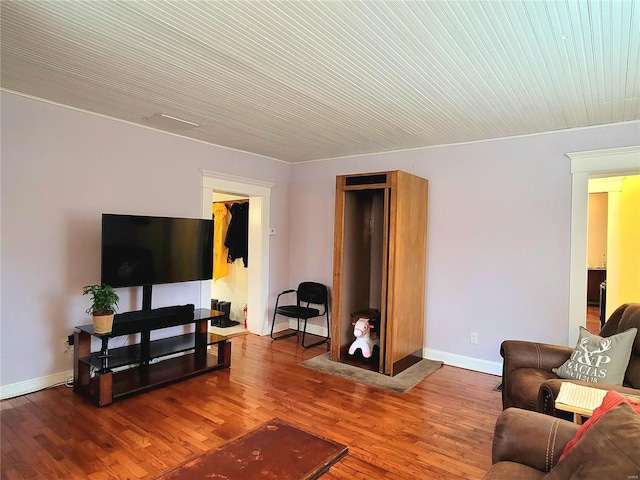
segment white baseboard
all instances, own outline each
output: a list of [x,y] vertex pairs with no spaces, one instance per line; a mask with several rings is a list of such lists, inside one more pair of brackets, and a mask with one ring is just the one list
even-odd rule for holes
[[[423,357],[434,360],[439,360],[448,365],[489,374],[500,376],[502,375],[502,363],[475,358],[427,348],[423,348]],[[321,336],[327,336],[327,329],[325,326],[308,323],[307,328],[308,333]],[[297,328],[297,320],[290,320],[288,328],[293,329]],[[284,324],[277,325],[275,330],[285,330]],[[302,323],[300,328],[303,328]]]
[[429,359],[441,361],[447,365],[500,376],[502,375],[502,363],[485,360],[436,350],[427,348],[423,348],[423,357]]
[[0,399],[2,400],[34,392],[57,385],[64,384],[71,378],[73,378],[73,370],[54,374],[29,380],[6,385],[0,387]]
[[[307,333],[314,335],[325,337],[328,336],[326,326],[321,325],[317,325],[309,322],[306,329]],[[289,320],[288,328],[291,329],[295,330],[297,327],[297,320]],[[304,327],[304,320],[301,320],[300,326],[301,332]],[[278,325],[275,326],[278,328]],[[283,328],[286,330],[287,328]]]

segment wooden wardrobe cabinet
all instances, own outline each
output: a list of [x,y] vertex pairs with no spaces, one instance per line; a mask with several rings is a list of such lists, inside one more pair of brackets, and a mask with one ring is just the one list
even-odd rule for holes
[[[336,182],[335,226],[332,303],[331,360],[354,364],[392,376],[421,360],[424,343],[424,305],[425,301],[428,180],[401,171],[384,172],[338,176]],[[367,310],[379,310],[380,318],[377,327],[380,344],[379,353],[369,359],[350,357],[347,351],[353,340],[352,313]]]

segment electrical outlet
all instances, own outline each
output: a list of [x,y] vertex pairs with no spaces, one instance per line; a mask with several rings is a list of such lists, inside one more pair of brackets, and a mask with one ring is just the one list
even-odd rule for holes
[[470,341],[471,344],[478,344],[479,342],[479,337],[477,332],[471,332]]
[[69,342],[68,338],[63,338],[62,341],[62,353],[72,353],[73,351],[73,346],[69,344]]

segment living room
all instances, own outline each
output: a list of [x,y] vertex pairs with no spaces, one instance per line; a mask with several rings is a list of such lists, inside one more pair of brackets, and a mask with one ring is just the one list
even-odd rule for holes
[[[490,445],[494,422],[501,409],[499,394],[493,390],[501,373],[500,343],[506,339],[524,339],[559,345],[574,345],[577,330],[571,322],[572,296],[572,204],[575,178],[568,153],[638,147],[640,124],[636,115],[630,120],[508,137],[298,162],[292,162],[196,140],[79,109],[4,86],[0,94],[2,137],[2,216],[1,381],[3,398],[15,397],[13,405],[32,404],[23,420],[38,428],[43,418],[58,411],[56,423],[45,428],[63,430],[65,441],[79,432],[78,444],[94,433],[107,451],[107,443],[90,422],[117,430],[120,424],[130,441],[153,449],[137,428],[127,428],[123,418],[136,414],[150,424],[157,418],[145,411],[144,395],[99,410],[66,391],[47,411],[36,407],[43,389],[68,381],[74,360],[62,344],[75,327],[89,322],[82,287],[100,280],[100,219],[103,212],[201,218],[202,210],[203,171],[272,183],[268,226],[278,231],[268,239],[267,303],[255,315],[260,334],[269,323],[277,293],[308,278],[332,285],[335,177],[342,174],[402,170],[430,180],[424,357],[445,361],[446,367],[408,398],[348,387],[359,400],[350,404],[349,396],[331,393],[331,400],[340,406],[340,419],[369,402],[391,415],[395,410],[412,412],[411,402],[420,402],[420,418],[447,418],[444,424],[428,423],[432,440],[444,437],[454,453],[420,461],[432,464],[468,453],[477,465],[445,474],[434,470],[432,478],[480,478],[490,464]],[[315,382],[314,377],[303,378],[297,363],[318,352],[301,350],[293,341],[279,345],[251,338],[233,341],[257,352],[233,358],[231,372],[245,373],[254,368],[250,389],[242,390],[228,376],[215,374],[154,392],[164,409],[178,396],[184,410],[199,409],[196,434],[177,427],[169,432],[175,443],[200,443],[168,456],[145,474],[156,474],[206,447],[213,447],[262,421],[267,413],[290,414],[304,426],[314,423],[308,417],[333,406],[320,402],[314,411],[302,407],[323,397],[321,387],[296,396],[288,390],[287,372],[299,387]],[[154,307],[201,302],[202,288],[198,281],[154,287]],[[363,463],[380,464],[373,458],[385,454],[384,448],[367,450],[361,442],[359,453],[339,475],[357,479]],[[140,309],[140,289],[121,289],[119,312]],[[86,432],[65,431],[63,427],[77,407],[86,417]],[[419,453],[415,445],[380,475],[394,478],[393,471]],[[57,441],[45,432],[37,440],[20,438],[26,449],[39,440],[53,448]],[[481,460],[468,440],[475,433],[482,437]],[[363,418],[363,425],[341,439],[371,435]],[[331,437],[331,418],[321,420],[319,433]],[[209,427],[221,419],[230,427],[227,434]],[[121,445],[122,473],[131,466]],[[323,379],[326,390],[347,388]],[[400,448],[409,448],[417,426]],[[452,434],[459,421],[465,438]],[[230,413],[214,412],[216,401]],[[265,399],[260,397],[261,374],[264,378]],[[379,418],[374,426],[382,430],[388,426]],[[471,333],[477,333],[478,344],[469,342]],[[218,387],[230,389],[221,398]],[[194,399],[201,396],[210,400],[206,404]],[[479,399],[465,406],[470,395]]]

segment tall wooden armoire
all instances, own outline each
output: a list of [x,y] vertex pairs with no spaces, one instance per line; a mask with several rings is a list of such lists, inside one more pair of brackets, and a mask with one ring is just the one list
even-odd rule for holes
[[[353,364],[392,376],[421,360],[424,342],[425,306],[428,183],[426,179],[400,171],[383,172],[338,176],[336,180],[336,192],[331,341],[331,360]],[[358,359],[349,355],[347,351],[353,340],[352,313],[373,310],[381,312],[376,327],[380,345],[379,352],[370,359]]]

